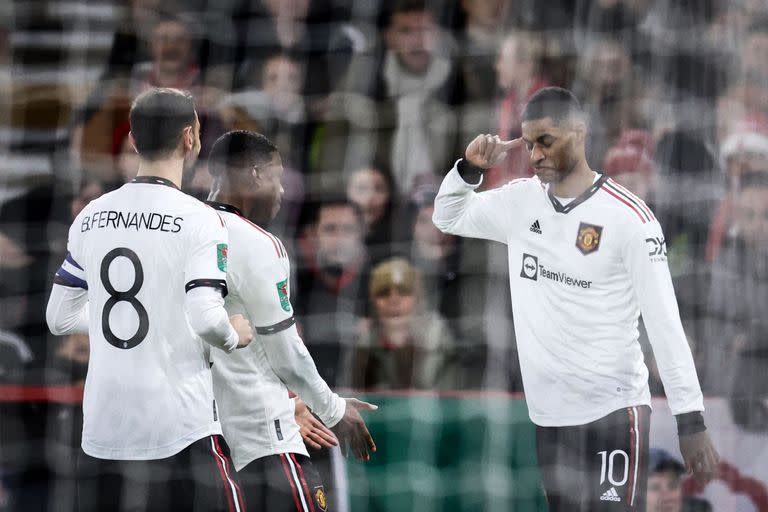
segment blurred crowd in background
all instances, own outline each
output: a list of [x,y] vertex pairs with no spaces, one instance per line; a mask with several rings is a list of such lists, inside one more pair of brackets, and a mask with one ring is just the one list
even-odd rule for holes
[[[88,365],[87,336],[52,337],[47,331],[43,313],[53,274],[66,253],[66,232],[74,216],[91,200],[133,178],[139,163],[128,139],[128,109],[136,94],[150,87],[177,87],[194,93],[202,125],[202,154],[184,178],[183,190],[205,200],[211,180],[205,154],[218,136],[231,129],[254,130],[267,136],[279,147],[286,169],[281,213],[269,228],[288,246],[294,272],[291,290],[301,332],[322,374],[332,386],[361,389],[492,390],[522,391],[509,298],[505,247],[441,234],[430,221],[439,181],[478,132],[518,138],[522,106],[535,91],[550,84],[571,88],[589,113],[588,159],[592,168],[610,175],[646,200],[662,225],[681,312],[705,394],[732,399],[735,422],[750,430],[768,430],[768,150],[768,7],[764,0],[442,0],[178,0],[18,0],[2,4],[0,16],[0,381],[7,383],[62,384],[82,381]],[[530,173],[524,148],[486,174],[483,190]],[[664,394],[651,353],[647,351],[653,393]]]

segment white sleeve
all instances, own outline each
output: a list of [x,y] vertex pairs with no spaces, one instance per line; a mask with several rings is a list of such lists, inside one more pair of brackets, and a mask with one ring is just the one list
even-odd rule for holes
[[509,208],[513,207],[507,186],[479,193],[474,191],[482,182],[475,184],[469,184],[462,179],[455,164],[449,173],[444,178],[435,201],[433,217],[433,223],[443,232],[460,236],[486,239],[506,243],[508,238],[508,227],[504,221],[509,213]]
[[54,277],[54,282],[46,309],[46,321],[52,334],[56,335],[79,334],[88,334],[88,286],[86,272],[82,263],[86,260],[80,255],[79,246],[79,221],[83,214],[81,212],[70,227],[67,246],[68,252]]
[[205,341],[213,346],[229,352],[235,349],[239,341],[239,337],[229,321],[228,315],[224,307],[224,298],[227,293],[226,272],[227,268],[228,236],[227,230],[220,216],[211,208],[205,207],[198,219],[198,228],[193,234],[189,244],[189,253],[184,270],[186,295],[185,306],[188,320],[194,331]]
[[229,317],[224,307],[224,299],[220,291],[211,287],[204,286],[191,289],[187,292],[185,302],[186,313],[193,331],[202,339],[213,346],[229,352],[236,349],[239,341],[239,337],[229,321]]
[[346,401],[333,392],[319,374],[312,358],[298,333],[295,324],[291,323],[288,327],[270,334],[261,336],[259,341],[262,343],[270,365],[275,373],[293,392],[297,394],[328,427],[333,427],[343,418],[346,408]]
[[[238,283],[236,292],[254,324],[254,329],[258,337],[254,342],[262,343],[271,368],[277,376],[313,410],[327,426],[334,426],[345,415],[346,401],[333,392],[319,374],[315,364],[297,331],[290,299],[289,279],[290,267],[287,255],[281,251],[274,252],[269,244],[262,253],[254,250],[247,263],[234,270],[232,282]],[[283,249],[280,239],[275,239],[278,246]]]
[[672,281],[667,262],[665,239],[659,224],[656,220],[643,224],[637,224],[631,229],[627,230],[627,239],[624,244],[623,259],[631,278],[635,294],[658,366],[671,411],[675,415],[695,411],[704,411],[703,398],[691,351],[686,338],[681,321]]
[[52,334],[56,335],[81,334],[88,334],[88,299],[87,290],[79,287],[72,287],[54,283],[46,308],[46,322]]

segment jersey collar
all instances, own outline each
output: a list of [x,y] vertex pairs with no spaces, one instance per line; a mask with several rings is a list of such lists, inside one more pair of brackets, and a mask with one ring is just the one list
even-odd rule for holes
[[149,184],[156,184],[168,186],[179,190],[179,187],[171,181],[165,178],[154,176],[137,176],[132,179],[130,183]]
[[609,175],[605,174],[602,174],[597,181],[596,181],[584,192],[582,194],[566,205],[562,205],[558,199],[553,194],[551,190],[551,186],[547,188],[547,194],[556,212],[566,214],[568,213],[578,206],[583,203],[598,191],[607,180]]
[[213,201],[205,201],[206,204],[219,211],[224,211],[228,212],[233,213],[243,218],[242,212],[237,208],[231,205],[225,203],[221,203]]

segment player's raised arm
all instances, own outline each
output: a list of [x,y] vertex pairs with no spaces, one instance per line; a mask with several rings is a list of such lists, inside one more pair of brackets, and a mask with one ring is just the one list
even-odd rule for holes
[[241,315],[235,315],[230,318],[224,308],[224,298],[227,294],[226,275],[227,249],[228,234],[223,222],[212,208],[206,216],[200,219],[200,224],[191,244],[191,253],[185,270],[186,292],[185,307],[190,325],[199,337],[213,346],[229,352],[235,349],[247,346],[253,338],[249,322]]
[[670,408],[677,420],[681,451],[687,467],[699,481],[705,482],[713,477],[717,467],[719,457],[707,433],[702,413],[704,409],[703,398],[690,348],[683,329],[667,261],[667,250],[661,228],[656,219],[641,225],[637,224],[627,235],[622,257],[629,272],[660,373]]
[[506,233],[504,227],[504,214],[513,206],[510,194],[505,193],[505,187],[477,194],[473,191],[481,184],[483,172],[504,160],[509,150],[523,143],[521,139],[502,141],[499,137],[485,134],[477,136],[466,148],[464,158],[460,159],[444,179],[436,198],[433,222],[441,231],[455,235],[482,238],[502,242],[506,242]]

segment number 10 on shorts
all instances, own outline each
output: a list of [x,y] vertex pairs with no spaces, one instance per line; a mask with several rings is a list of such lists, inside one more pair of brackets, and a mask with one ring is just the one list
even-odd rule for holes
[[[601,464],[600,483],[601,485],[606,481],[606,476],[611,486],[622,486],[627,483],[629,472],[629,457],[625,451],[621,450],[613,450],[609,455],[607,451],[601,451],[597,453],[601,458]],[[623,475],[620,481],[614,478],[616,469],[615,465],[622,466],[622,460],[616,460],[617,455],[623,460]]]

